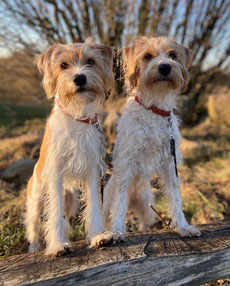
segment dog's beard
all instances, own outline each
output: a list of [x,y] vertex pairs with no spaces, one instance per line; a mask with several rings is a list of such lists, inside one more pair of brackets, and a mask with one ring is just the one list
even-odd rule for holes
[[60,100],[64,103],[70,105],[68,104],[79,105],[86,105],[93,102],[97,100],[99,102],[104,102],[104,93],[100,94],[102,93],[95,92],[94,90],[89,90],[85,88],[86,89],[75,89],[75,91],[73,92],[58,92]]
[[97,93],[96,92],[92,90],[88,90],[85,88],[81,88],[77,89],[75,94],[74,96],[76,100],[79,100],[85,104],[91,103],[91,102],[95,101],[97,97]]
[[142,73],[142,75],[140,79],[140,83],[141,83],[147,87],[151,88],[157,85],[160,86],[170,89],[179,90],[183,85],[184,81],[183,77],[182,72],[178,66],[174,66],[170,74],[166,76],[160,75],[157,66],[156,68],[152,68]]
[[57,92],[61,101],[66,104],[68,104],[73,103],[71,104],[85,105],[90,103],[96,100],[99,102],[103,102],[105,97],[104,92],[103,83],[101,79],[92,78],[92,79],[87,78],[87,83],[83,86],[77,86],[71,79],[71,81],[65,78],[58,80],[57,88]]

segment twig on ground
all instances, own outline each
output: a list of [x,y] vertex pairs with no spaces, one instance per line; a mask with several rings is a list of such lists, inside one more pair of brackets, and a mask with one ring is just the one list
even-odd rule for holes
[[170,228],[171,218],[168,222],[168,223],[163,219],[158,211],[149,203],[149,207],[156,213],[163,224],[166,225],[167,228]]

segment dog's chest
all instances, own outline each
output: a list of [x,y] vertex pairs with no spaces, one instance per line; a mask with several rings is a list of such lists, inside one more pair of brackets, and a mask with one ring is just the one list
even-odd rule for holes
[[[142,130],[142,138],[139,136],[138,143],[140,147],[136,156],[138,169],[143,171],[150,176],[154,173],[159,171],[165,163],[169,162],[173,159],[170,152],[170,132],[169,123],[167,118],[161,118],[152,122],[145,122],[145,127],[140,125],[140,130]],[[174,125],[173,131],[173,135],[175,139],[177,146],[179,140],[178,133]]]
[[148,120],[143,120],[139,127],[141,131],[142,129],[142,138],[139,138],[140,142],[140,145],[143,144],[143,147],[141,151],[145,155],[150,158],[155,157],[157,154],[163,156],[167,156],[169,152],[169,143],[170,137],[169,126],[168,122],[166,118],[156,118],[158,119],[147,121]]
[[148,116],[144,113],[138,116],[133,118],[132,123],[133,134],[137,143],[137,144],[145,146],[145,149],[160,149],[167,148],[168,150],[170,138],[171,133],[172,133],[177,143],[179,142],[179,132],[176,120],[172,117],[172,127],[170,130],[170,125],[168,117],[164,117],[157,115],[148,114]]
[[[168,117],[164,117],[157,115],[153,114],[149,111],[144,111],[138,107],[129,111],[123,115],[119,124],[118,129],[120,139],[127,147],[133,161],[137,163],[139,169],[147,169],[152,170],[153,166],[157,168],[165,162],[171,159],[170,150],[170,129]],[[173,136],[175,140],[177,150],[180,140],[180,135],[176,118],[173,114],[171,119],[172,125],[172,130]]]
[[94,165],[98,165],[100,169],[104,168],[104,154],[105,156],[104,144],[102,134],[98,131],[94,125],[78,122],[72,120],[67,124],[63,124],[53,135],[53,140],[56,151],[57,159],[63,174],[69,177],[81,178],[86,176],[90,168]]

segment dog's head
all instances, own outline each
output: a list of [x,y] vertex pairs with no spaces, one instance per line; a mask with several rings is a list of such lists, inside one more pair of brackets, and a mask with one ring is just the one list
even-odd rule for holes
[[188,69],[192,62],[193,58],[191,50],[177,43],[174,39],[165,37],[151,38],[142,37],[137,39],[134,46],[124,49],[124,67],[127,81],[129,82],[131,89],[141,86],[152,88],[156,85],[160,85],[162,89],[166,88],[181,91],[185,90],[189,81]]
[[38,56],[36,60],[39,71],[44,75],[43,80],[43,85],[48,98],[51,98],[57,94],[63,103],[69,103],[72,101],[80,100],[86,103],[94,101],[97,98],[103,102],[105,90],[107,91],[111,89],[113,85],[112,60],[112,50],[109,46],[103,45],[95,44],[92,39],[87,39],[84,43],[68,44],[57,44],[52,46],[40,55]]

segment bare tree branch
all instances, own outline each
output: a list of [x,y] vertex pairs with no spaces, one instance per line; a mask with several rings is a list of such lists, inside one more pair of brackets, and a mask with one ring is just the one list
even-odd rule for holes
[[30,1],[21,0],[1,0],[0,5],[0,36],[1,42],[0,46],[12,52],[24,49],[35,53],[44,50],[47,46],[56,42],[67,43],[82,41],[90,35],[99,42],[108,44],[117,48],[130,44],[136,36],[141,35],[155,36],[160,35],[172,35],[181,43],[189,47],[193,51],[195,58],[192,69],[193,76],[188,90],[190,94],[198,93],[194,89],[195,84],[205,73],[208,77],[212,70],[219,67],[226,67],[229,62],[229,48],[230,2],[225,0],[142,0],[138,1],[126,0],[116,0],[112,1],[102,0],[37,0]]

